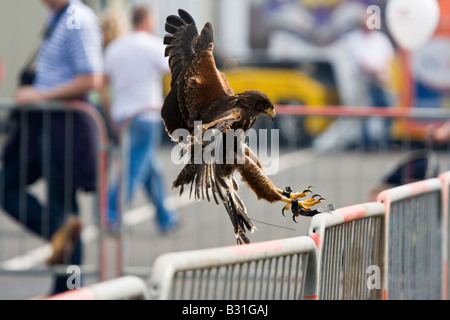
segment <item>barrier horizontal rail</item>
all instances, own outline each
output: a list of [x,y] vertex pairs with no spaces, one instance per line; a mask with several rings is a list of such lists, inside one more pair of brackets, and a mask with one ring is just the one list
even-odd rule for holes
[[[308,237],[290,238],[256,243],[239,246],[235,246],[171,253],[164,254],[155,261],[149,283],[151,299],[288,299],[315,298],[316,277],[315,272],[317,267],[316,254],[316,248],[313,240]],[[304,280],[307,276],[310,283],[306,286]]]
[[[372,202],[345,207],[330,212],[317,215],[312,218],[309,225],[308,236],[314,240],[319,250],[319,275],[318,296],[320,300],[331,299],[382,299],[381,281],[383,274],[383,238],[385,206],[377,202]],[[368,271],[374,272],[374,284],[370,281]]]
[[303,115],[308,116],[327,116],[362,117],[372,117],[374,116],[390,118],[410,118],[433,119],[450,119],[450,110],[446,109],[436,109],[413,107],[415,108],[389,107],[354,106],[313,106],[280,104],[275,106],[277,114]]
[[[450,110],[443,108],[435,109],[416,107],[411,108],[397,107],[356,106],[329,105],[317,106],[282,104],[277,104],[275,107],[277,113],[281,114],[304,115],[329,116],[358,116],[365,117],[372,116],[389,117],[393,118],[400,117],[423,118],[450,118]],[[34,104],[31,106],[24,105],[19,108],[30,109],[37,107],[42,110],[57,110],[61,108],[61,101],[50,101]],[[0,98],[0,109],[7,109],[14,104],[13,100],[9,99]],[[101,115],[96,111],[89,112],[95,119],[101,119]],[[154,110],[149,108],[142,112]],[[68,106],[67,102],[65,105]]]
[[412,183],[386,190],[380,193],[377,199],[386,205],[386,222],[385,241],[388,245],[386,250],[385,269],[384,299],[396,300],[427,299],[441,299],[445,296],[443,282],[446,262],[443,258],[443,248],[445,230],[442,229],[444,219],[442,208],[442,182],[438,177]]
[[125,277],[120,277],[77,289],[70,290],[47,298],[45,300],[149,300],[148,288],[146,282],[140,278],[135,276],[123,276]]

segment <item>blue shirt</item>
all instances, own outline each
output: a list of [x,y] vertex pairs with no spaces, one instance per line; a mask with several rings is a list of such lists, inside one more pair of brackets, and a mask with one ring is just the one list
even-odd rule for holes
[[[44,90],[56,87],[71,81],[75,77],[79,75],[101,72],[103,68],[102,57],[102,36],[96,15],[90,8],[78,0],[71,0],[69,6],[59,19],[50,37],[45,40],[40,48],[36,63],[36,77],[33,84],[36,88]],[[53,13],[49,18],[47,23],[51,24],[57,13]]]

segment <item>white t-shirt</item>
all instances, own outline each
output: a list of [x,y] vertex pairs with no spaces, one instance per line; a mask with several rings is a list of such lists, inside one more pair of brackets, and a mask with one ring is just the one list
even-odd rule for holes
[[393,59],[395,52],[387,36],[381,32],[376,30],[372,30],[368,32],[364,32],[358,29],[350,33],[347,38],[351,56],[359,66],[372,70],[373,73],[377,74],[380,79],[386,81],[389,76],[389,63],[391,59]]
[[143,31],[133,31],[117,39],[108,45],[105,51],[105,72],[109,78],[112,88],[112,100],[111,111],[113,119],[118,122],[135,115],[143,109],[151,108],[155,110],[147,114],[148,120],[158,121],[161,119],[160,110],[163,103],[163,90],[162,77],[164,73],[170,72],[168,64],[168,58],[164,57],[164,53],[165,47],[162,40],[155,36]]

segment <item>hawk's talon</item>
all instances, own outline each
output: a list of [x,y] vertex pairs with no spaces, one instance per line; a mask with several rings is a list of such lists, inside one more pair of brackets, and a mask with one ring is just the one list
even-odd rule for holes
[[301,192],[295,193],[293,192],[291,187],[289,186],[288,186],[283,189],[280,189],[276,188],[277,192],[283,196],[288,199],[295,199],[299,198],[304,197],[310,192],[312,193],[311,188],[313,186],[310,186]]
[[287,202],[285,206],[286,207],[283,207],[282,211],[282,215],[285,216],[284,212],[285,210],[289,210],[291,206],[291,203],[289,202]]
[[304,190],[302,192],[296,193],[291,193],[289,198],[291,199],[295,199],[299,198],[304,197],[308,194],[306,193],[312,193],[311,187],[313,186],[310,186],[308,187]]
[[314,194],[309,198],[307,200],[301,201],[297,198],[305,197],[307,193],[312,193],[311,186],[310,186],[301,193],[292,193],[292,190],[289,186],[282,190],[277,188],[277,190],[282,196],[282,201],[285,202],[285,206],[282,209],[282,215],[285,216],[285,211],[290,209],[293,215],[292,218],[295,223],[297,223],[296,218],[299,216],[306,216],[311,217],[319,213],[319,211],[310,209],[310,207],[322,202],[325,198],[318,194]]

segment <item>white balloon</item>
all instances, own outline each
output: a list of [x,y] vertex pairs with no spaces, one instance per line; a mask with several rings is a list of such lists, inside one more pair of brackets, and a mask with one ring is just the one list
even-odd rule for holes
[[431,38],[438,25],[440,12],[437,0],[388,0],[386,8],[386,19],[387,27],[395,41],[401,48],[412,51],[421,47]]
[[434,37],[434,38],[421,48],[413,53],[412,58],[412,63],[414,74],[414,78],[419,81],[432,88],[439,90],[450,90],[450,38],[443,36]]

